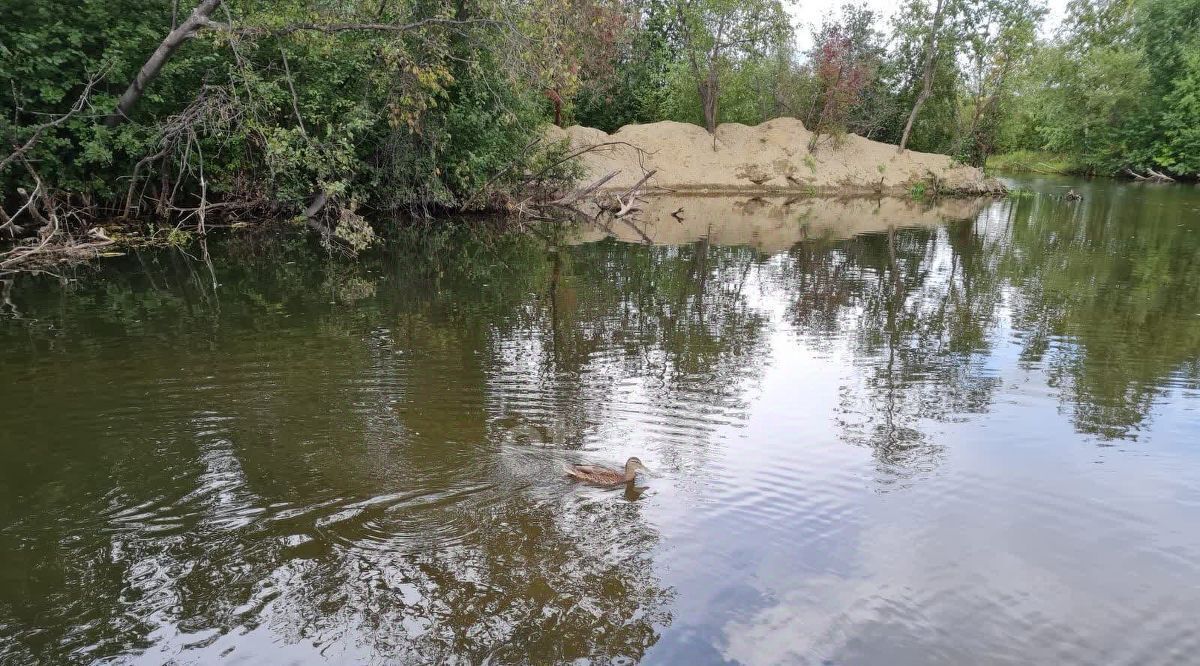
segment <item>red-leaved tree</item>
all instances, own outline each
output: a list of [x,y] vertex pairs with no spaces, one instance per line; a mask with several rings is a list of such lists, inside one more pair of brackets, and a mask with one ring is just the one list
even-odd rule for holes
[[847,132],[849,113],[861,102],[864,91],[875,74],[876,64],[873,59],[862,58],[862,49],[851,34],[838,25],[831,25],[822,31],[813,50],[814,59],[812,64],[816,85],[812,108],[815,114],[810,113],[809,123],[814,134],[808,149],[814,149],[820,136]]

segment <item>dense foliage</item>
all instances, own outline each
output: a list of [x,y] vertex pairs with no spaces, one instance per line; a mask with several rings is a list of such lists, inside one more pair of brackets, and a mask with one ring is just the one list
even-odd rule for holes
[[817,133],[814,150],[848,132],[899,144],[918,150],[948,153],[976,165],[995,152],[1038,151],[1062,156],[1092,173],[1156,172],[1190,177],[1200,172],[1200,0],[1073,0],[1061,31],[1039,38],[1044,9],[1037,0],[907,0],[889,24],[865,7],[849,5],[817,22],[808,48],[798,48],[794,22],[782,0],[485,0],[349,0],[345,2],[234,0],[110,0],[32,0],[0,7],[0,236],[29,236],[79,220],[125,216],[203,225],[206,215],[250,210],[307,219],[351,236],[367,215],[501,206],[554,161],[539,129],[547,122],[580,123],[611,131],[627,123],[674,120],[714,127],[719,122],[757,123],[776,116],[796,116]]
[[1003,150],[1031,149],[1069,155],[1083,171],[1098,173],[1140,172],[1151,169],[1179,176],[1200,175],[1200,3],[1195,0],[1072,0],[1064,26],[1056,38],[1037,45],[1030,67],[1017,81],[1003,117],[1000,146]]
[[51,194],[71,202],[70,209],[36,203],[27,211],[46,218],[56,211],[84,209],[97,216],[130,215],[195,216],[204,205],[251,206],[297,214],[315,201],[337,225],[358,211],[433,210],[441,208],[484,208],[536,166],[541,152],[531,145],[545,119],[540,88],[577,74],[558,71],[524,45],[536,38],[547,44],[560,36],[538,35],[533,17],[543,10],[525,5],[525,14],[497,4],[390,3],[367,0],[330,5],[305,2],[210,2],[216,9],[185,39],[125,115],[114,112],[119,98],[160,43],[189,19],[190,6],[156,0],[52,1],[0,5],[0,121],[4,222],[25,203],[28,193]]
[[[724,7],[720,1],[649,0],[627,24],[632,36],[612,49],[614,78],[592,81],[572,107],[571,120],[611,131],[627,123],[667,119],[706,125],[704,91],[719,83],[712,121],[754,123],[783,115],[800,117],[811,130],[834,138],[848,131],[877,140],[900,143],[906,119],[921,93],[925,62],[930,62],[930,94],[916,117],[908,148],[950,154],[969,164],[982,165],[990,154],[1030,151],[1038,160],[1068,164],[1070,169],[1108,175],[1155,172],[1188,179],[1200,176],[1200,0],[1072,0],[1062,26],[1052,32],[1043,22],[1047,12],[1040,0],[946,0],[938,16],[931,0],[906,0],[889,24],[866,7],[849,4],[815,25],[809,49],[797,49],[794,33],[779,29],[785,15],[745,6],[739,20],[749,37],[734,39],[741,47],[737,53],[712,49]],[[691,46],[684,21],[671,22],[671,14],[688,17],[709,30],[693,30]]]

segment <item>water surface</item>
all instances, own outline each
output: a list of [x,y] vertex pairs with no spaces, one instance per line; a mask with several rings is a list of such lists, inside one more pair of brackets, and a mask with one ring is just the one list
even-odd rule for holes
[[[204,663],[1185,664],[1200,650],[1200,190],[1032,179],[1033,197],[929,206],[913,202],[741,200],[682,201],[682,222],[649,210],[642,226],[482,238],[447,232],[397,244],[352,263],[290,237],[247,236],[211,246],[211,267],[194,251],[143,251],[57,277],[20,275],[0,285],[0,663]],[[604,491],[561,479],[564,461],[619,462],[637,454],[657,472],[634,487]],[[1084,193],[1081,203],[1061,198],[1068,186]]]

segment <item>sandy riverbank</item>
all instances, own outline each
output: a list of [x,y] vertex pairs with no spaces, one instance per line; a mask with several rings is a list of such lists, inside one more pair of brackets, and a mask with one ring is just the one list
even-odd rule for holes
[[548,128],[548,139],[569,142],[573,150],[598,147],[578,158],[585,171],[582,181],[587,184],[616,170],[618,174],[605,185],[609,189],[629,188],[648,170],[658,170],[648,185],[677,192],[758,194],[787,193],[830,194],[908,194],[914,186],[959,194],[984,194],[1002,190],[998,181],[986,177],[980,169],[956,163],[946,155],[907,151],[899,154],[895,146],[848,134],[836,140],[823,136],[812,151],[808,150],[812,135],[797,118],[778,118],[753,127],[734,123],[721,124],[712,136],[696,125],[668,121],[642,125],[628,125],[612,134],[586,127]]

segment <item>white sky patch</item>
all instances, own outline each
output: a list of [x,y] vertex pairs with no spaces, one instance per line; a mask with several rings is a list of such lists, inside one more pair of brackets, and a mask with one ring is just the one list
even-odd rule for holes
[[[825,15],[839,12],[840,8],[849,1],[853,4],[859,4],[851,0],[808,0],[786,3],[785,7],[792,18],[792,22],[795,29],[797,46],[802,53],[812,46],[812,34],[814,27],[819,26]],[[1049,11],[1043,22],[1040,33],[1043,38],[1053,35],[1065,16],[1067,0],[1044,0]],[[900,0],[863,0],[864,4],[881,18],[878,24],[886,33],[890,28],[891,17],[901,8]]]

